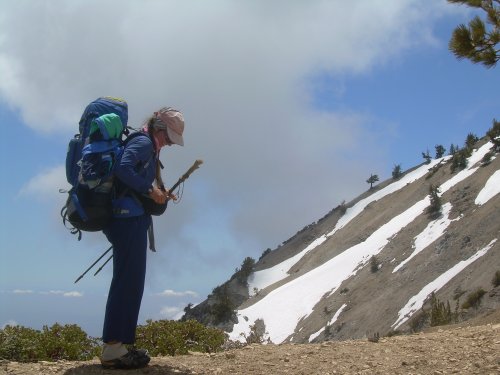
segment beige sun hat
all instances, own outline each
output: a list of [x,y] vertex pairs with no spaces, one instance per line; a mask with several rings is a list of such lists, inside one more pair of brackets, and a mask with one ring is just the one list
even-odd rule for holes
[[153,126],[158,129],[166,129],[168,136],[172,143],[183,146],[184,144],[183,136],[184,126],[184,119],[183,114],[179,111],[170,107],[165,107],[154,113],[156,120]]

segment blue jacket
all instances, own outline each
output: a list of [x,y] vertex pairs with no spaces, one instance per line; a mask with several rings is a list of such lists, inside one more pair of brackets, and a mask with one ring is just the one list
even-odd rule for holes
[[[117,183],[117,199],[114,200],[113,206],[115,217],[129,217],[144,215],[144,209],[137,199],[130,191],[140,194],[147,194],[153,183],[156,176],[156,156],[152,140],[148,134],[143,133],[140,135],[134,136],[126,142],[123,152],[116,162],[114,174],[119,181]],[[127,187],[129,189],[124,195],[123,193]]]

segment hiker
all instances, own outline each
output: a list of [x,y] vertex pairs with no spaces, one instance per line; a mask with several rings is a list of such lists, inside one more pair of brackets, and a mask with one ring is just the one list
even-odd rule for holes
[[159,176],[159,153],[161,148],[175,144],[183,146],[184,119],[182,113],[172,108],[162,108],[147,120],[141,129],[142,135],[135,136],[126,143],[121,157],[116,161],[115,174],[116,198],[113,203],[113,217],[110,223],[103,231],[113,247],[113,275],[107,300],[103,330],[103,347],[101,361],[104,368],[138,368],[146,366],[151,361],[146,350],[128,349],[125,345],[134,343],[137,323],[145,282],[147,243],[148,230],[152,223],[151,215],[145,211],[145,206],[139,202],[146,196],[157,204],[164,205],[170,199],[177,199],[175,195],[158,186]]

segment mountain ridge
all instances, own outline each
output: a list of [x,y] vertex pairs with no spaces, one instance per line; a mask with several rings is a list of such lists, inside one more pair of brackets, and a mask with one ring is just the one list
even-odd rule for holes
[[[439,287],[436,294],[440,301],[456,303],[455,295],[470,293],[479,287],[487,289],[479,309],[460,309],[460,320],[500,308],[500,294],[497,287],[492,287],[491,280],[500,264],[498,241],[492,243],[499,235],[500,203],[499,194],[494,195],[484,204],[476,204],[475,200],[488,181],[500,168],[500,162],[497,157],[487,164],[482,165],[483,156],[495,147],[485,137],[475,145],[467,167],[458,172],[451,172],[451,157],[441,158],[411,169],[398,179],[385,181],[346,204],[339,205],[318,221],[307,226],[275,249],[264,254],[255,265],[245,287],[236,277],[223,284],[223,293],[237,310],[237,315],[228,313],[218,321],[212,319],[211,307],[218,306],[219,295],[213,293],[202,303],[186,311],[184,319],[192,318],[225,329],[233,339],[248,336],[250,327],[258,320],[263,335],[267,334],[274,343],[293,342],[299,343],[362,338],[376,333],[387,334],[394,330],[394,325],[400,318],[401,309],[428,284],[460,262],[470,258],[490,244],[490,248],[484,254]],[[276,296],[288,289],[292,292],[291,283],[299,284],[333,259],[351,261],[354,253],[370,243],[377,247],[379,240],[384,242],[381,249],[367,253],[378,258],[377,271],[372,273],[368,258],[361,256],[359,266],[351,265],[344,278],[331,282],[321,297],[315,299],[313,307],[300,307],[313,291],[301,291],[305,294],[290,304],[287,299],[279,300]],[[429,188],[432,184],[442,188],[443,214],[437,220],[431,220],[427,214]],[[262,288],[254,289],[256,275],[263,274],[295,257],[290,268],[281,270],[283,277]],[[444,226],[434,239],[416,254],[412,255],[417,236],[436,230],[440,225]],[[300,312],[282,333],[276,333],[287,318],[278,311],[284,307],[289,310],[297,308]],[[256,312],[271,293],[278,302],[272,313],[267,311]],[[397,329],[410,332],[416,324],[407,318]],[[402,220],[408,221],[403,227],[383,232],[387,225]],[[414,320],[421,313],[420,308],[408,313]],[[326,272],[321,280],[335,278]],[[343,272],[339,265],[333,273]],[[397,271],[392,270],[408,259]],[[422,305],[429,310],[429,300]],[[386,234],[391,238],[375,239]],[[415,206],[416,213],[407,210]],[[269,302],[267,309],[274,309]]]

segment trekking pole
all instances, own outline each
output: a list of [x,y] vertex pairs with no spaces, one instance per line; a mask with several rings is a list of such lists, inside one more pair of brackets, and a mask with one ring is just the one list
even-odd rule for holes
[[113,257],[113,253],[105,262],[94,274],[95,277],[104,267]]
[[197,159],[184,175],[170,188],[169,192],[172,192],[182,183],[197,169],[198,169],[201,164],[203,164],[203,162],[201,159]]
[[[114,247],[112,246],[110,246],[92,265],[87,269],[86,269],[84,273],[79,276],[74,282],[75,284],[85,276],[90,270],[91,269]],[[109,262],[109,259],[108,260]]]

